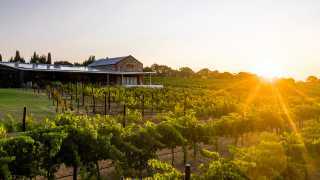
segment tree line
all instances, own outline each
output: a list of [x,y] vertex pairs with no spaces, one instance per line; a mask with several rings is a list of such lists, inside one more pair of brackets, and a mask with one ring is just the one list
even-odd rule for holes
[[[257,75],[247,72],[232,73],[228,72],[220,72],[217,70],[211,70],[208,68],[203,68],[198,71],[194,71],[189,67],[180,67],[179,69],[175,69],[166,65],[162,65],[154,63],[150,66],[144,67],[143,71],[148,72],[152,71],[156,72],[156,75],[160,77],[182,77],[189,78],[193,77],[202,78],[207,79],[205,78],[226,79],[232,79],[236,78],[243,79],[253,77],[257,77]],[[40,55],[34,52],[30,59],[29,63],[42,64],[52,64],[59,65],[82,66],[87,66],[97,60],[94,55],[88,56],[90,57],[82,62],[83,63],[75,62],[73,63],[65,60],[52,62],[51,52],[49,52],[47,56],[45,55]],[[26,63],[26,60],[21,56],[19,51],[17,50],[14,57],[10,58],[9,62],[15,62]],[[315,83],[320,81],[316,76],[311,75],[306,78],[307,82]],[[4,59],[0,53],[0,63]],[[291,78],[290,80],[295,80]]]
[[[52,62],[55,65],[66,65],[83,66],[87,66],[91,63],[95,61],[95,56],[89,56],[89,58],[80,63],[77,62],[73,63],[69,61],[63,60],[59,61],[55,61],[53,62],[51,52],[50,52],[46,55],[40,55],[35,51],[31,57],[30,58],[29,63],[40,64],[52,64]],[[27,60],[23,57],[21,55],[19,50],[17,50],[14,57],[11,57],[8,61],[8,62],[27,63]],[[0,54],[0,62],[4,62],[2,54]]]

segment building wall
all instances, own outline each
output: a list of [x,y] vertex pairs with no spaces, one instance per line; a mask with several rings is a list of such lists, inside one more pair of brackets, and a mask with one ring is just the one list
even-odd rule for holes
[[143,64],[134,58],[135,57],[130,56],[126,58],[121,61],[117,64],[116,65],[116,69],[117,71],[134,72],[142,72],[143,70]]
[[103,70],[108,71],[116,71],[133,72],[142,72],[143,70],[143,64],[136,59],[132,56],[129,56],[127,57],[116,64],[110,65],[104,65],[94,66],[95,69]]

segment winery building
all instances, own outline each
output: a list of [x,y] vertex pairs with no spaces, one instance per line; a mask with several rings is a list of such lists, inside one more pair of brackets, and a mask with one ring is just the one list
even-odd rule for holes
[[[143,72],[143,64],[131,55],[128,56],[99,59],[88,65],[87,67],[83,66],[54,65],[40,64],[16,63],[4,62],[0,62],[0,87],[21,87],[30,86],[35,84],[42,86],[54,81],[58,81],[64,83],[72,82],[73,83],[79,82],[90,83],[95,83],[103,85],[113,85],[136,86],[144,86],[144,76],[147,76],[151,77],[152,72]],[[151,85],[151,80],[148,84]]]

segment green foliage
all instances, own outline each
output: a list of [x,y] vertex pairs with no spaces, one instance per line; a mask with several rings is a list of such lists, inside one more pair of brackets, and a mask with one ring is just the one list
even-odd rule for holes
[[59,168],[60,164],[58,157],[58,153],[59,153],[63,142],[67,135],[64,130],[60,128],[55,128],[57,129],[50,129],[36,130],[29,132],[29,135],[36,141],[40,143],[40,151],[38,155],[41,158],[39,163],[41,168],[46,171],[46,175],[45,176],[49,179],[53,179],[54,177],[54,173],[57,172],[58,168]]
[[9,168],[11,173],[16,176],[33,177],[37,175],[41,174],[41,171],[39,162],[41,157],[39,155],[41,150],[40,149],[40,143],[36,142],[35,140],[28,136],[17,136],[19,137],[10,138],[5,140],[2,145],[3,151],[5,151],[9,157],[15,157],[14,161],[9,162],[8,165]]
[[2,146],[3,146],[3,140],[1,140],[0,143],[0,179],[6,179],[10,180],[12,177],[11,178],[11,173],[9,167],[9,163],[10,163],[15,160],[15,157],[13,156],[9,156],[5,150],[4,150]]
[[[192,178],[199,179],[307,179],[310,168],[310,160],[319,161],[320,138],[319,107],[317,102],[320,98],[318,82],[308,83],[283,80],[277,82],[277,86],[264,83],[257,84],[255,79],[238,82],[242,84],[233,87],[235,78],[244,79],[252,75],[241,73],[237,75],[222,74],[233,79],[209,79],[213,74],[217,75],[223,73],[214,73],[205,69],[201,73],[192,75],[203,78],[170,79],[179,85],[158,89],[111,87],[97,87],[97,85],[87,85],[82,88],[74,85],[57,83],[47,88],[54,100],[61,100],[67,96],[75,100],[75,87],[77,87],[77,99],[81,95],[87,96],[84,107],[90,108],[94,102],[100,105],[109,94],[114,112],[118,111],[117,115],[104,116],[91,114],[85,115],[75,115],[71,108],[67,113],[57,115],[55,119],[48,119],[38,122],[31,115],[27,120],[27,133],[10,133],[20,131],[21,124],[9,117],[0,123],[0,136],[4,139],[1,147],[0,158],[4,164],[1,172],[3,177],[19,176],[11,167],[17,163],[26,164],[30,170],[21,175],[27,177],[41,174],[51,180],[61,164],[74,168],[74,177],[80,171],[82,178],[100,179],[99,168],[100,162],[106,160],[111,161],[119,175],[130,177],[147,177],[155,179],[169,179],[181,178],[181,173],[172,166],[156,160],[158,151],[171,150],[171,164],[178,165],[175,159],[175,149],[183,148],[184,162],[187,162],[189,148],[193,148],[194,159],[192,163],[203,162],[201,166],[195,170]],[[30,159],[26,158],[28,162],[20,163],[21,159],[15,159],[19,152],[11,151],[13,144],[24,148],[31,153]],[[212,147],[212,143],[223,154],[221,158],[219,153],[201,149],[201,147],[208,146]],[[281,99],[273,92],[277,90],[287,92]],[[298,90],[307,94],[313,98],[299,97]],[[235,145],[230,149],[231,155],[226,152],[226,146],[231,144]],[[29,140],[10,142],[21,137],[29,138]],[[150,113],[152,118],[147,122],[146,112]],[[97,106],[96,113],[104,113]],[[160,67],[159,71],[166,71],[165,67]],[[295,90],[290,90],[290,86],[294,86]],[[178,158],[183,154],[178,152]],[[125,113],[121,112],[125,106]],[[6,136],[15,136],[10,139]],[[38,157],[34,157],[35,151]],[[30,148],[32,144],[34,151]]]
[[290,179],[303,179],[307,176],[305,164],[304,159],[304,149],[297,135],[284,133],[281,137],[271,133],[265,133],[260,136],[260,142],[256,145],[248,147],[238,148],[234,147],[230,150],[233,154],[234,158],[233,162],[244,172],[251,179],[264,179],[268,178],[273,179],[285,178]]
[[148,159],[152,159],[157,157],[156,153],[160,148],[164,146],[159,140],[160,134],[156,130],[155,125],[147,121],[143,127],[134,125],[127,127],[124,131],[123,138],[125,142],[130,142],[129,149],[124,150],[126,159],[124,163],[123,168],[126,172],[132,172],[132,173],[140,176],[145,172],[143,172],[148,166]]
[[218,159],[220,160],[216,160],[212,161],[206,165],[203,165],[199,167],[201,175],[195,177],[194,179],[205,180],[209,179],[224,180],[244,180],[248,179],[241,171],[238,167],[237,165],[230,161],[228,161],[224,159]]
[[11,132],[16,132],[21,130],[21,124],[18,123],[11,114],[9,114],[4,118],[0,119],[0,123],[1,123],[3,128],[8,132],[10,133]]
[[183,177],[182,173],[175,169],[175,168],[168,164],[155,159],[152,159],[148,161],[148,164],[150,167],[154,172],[152,177],[144,178],[146,180],[152,180],[169,179],[182,179]]
[[0,139],[6,137],[6,134],[7,132],[4,126],[5,125],[0,124]]

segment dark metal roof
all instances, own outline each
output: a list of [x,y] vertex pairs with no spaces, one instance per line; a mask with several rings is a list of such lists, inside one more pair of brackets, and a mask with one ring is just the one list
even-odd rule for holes
[[99,66],[110,65],[114,65],[118,63],[122,60],[130,56],[130,55],[128,56],[118,57],[110,58],[106,58],[102,59],[104,58],[95,61],[87,66],[91,67]]

